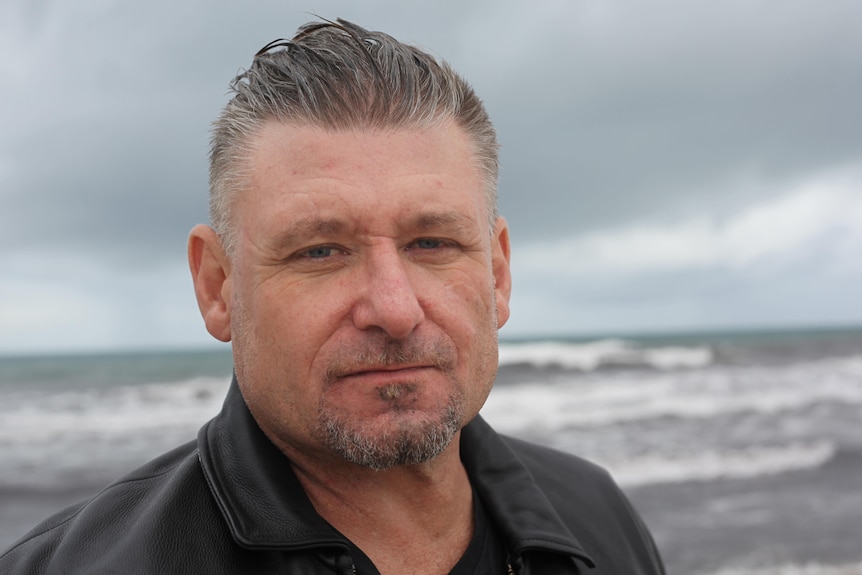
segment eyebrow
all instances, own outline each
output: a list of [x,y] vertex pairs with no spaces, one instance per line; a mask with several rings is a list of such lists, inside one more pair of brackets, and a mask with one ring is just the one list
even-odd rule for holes
[[279,234],[275,241],[276,245],[283,246],[289,246],[303,242],[311,238],[319,236],[329,236],[341,234],[349,226],[345,221],[335,218],[327,218],[307,217],[293,223]]
[[[295,222],[281,232],[275,239],[275,245],[286,247],[306,242],[311,238],[322,236],[332,237],[346,233],[355,226],[340,218],[322,218],[311,216]],[[465,215],[453,210],[447,211],[424,212],[403,221],[397,222],[397,227],[400,232],[412,230],[421,233],[425,233],[443,229],[452,229],[459,233],[465,233],[476,227],[475,221]]]
[[408,220],[406,226],[398,226],[423,231],[431,231],[442,228],[454,228],[458,230],[465,230],[475,226],[475,222],[470,218],[457,211],[440,211],[438,212],[431,212],[421,213],[411,220]]

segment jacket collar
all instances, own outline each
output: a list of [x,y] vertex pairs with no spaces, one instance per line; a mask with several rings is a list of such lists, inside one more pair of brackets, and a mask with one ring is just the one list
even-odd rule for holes
[[561,519],[545,494],[534,481],[530,472],[506,443],[481,417],[477,416],[461,432],[461,458],[474,486],[512,549],[514,556],[520,556],[526,551],[537,550],[548,551],[573,556],[591,567],[595,567],[595,563]]
[[[325,547],[339,547],[346,550],[346,541],[315,510],[302,488],[287,459],[263,434],[247,407],[234,378],[221,412],[199,431],[198,442],[201,465],[210,489],[235,540],[245,548],[295,550]],[[541,550],[573,556],[592,566],[593,562],[562,521],[544,494],[535,483],[527,469],[501,438],[481,417],[477,417],[461,431],[461,456],[473,484],[515,555],[534,550]]]
[[244,547],[262,549],[298,549],[336,546],[346,548],[346,541],[316,511],[302,488],[287,459],[264,434],[248,409],[234,377],[220,413],[203,427],[198,434],[198,445],[201,464],[210,489],[235,540]]

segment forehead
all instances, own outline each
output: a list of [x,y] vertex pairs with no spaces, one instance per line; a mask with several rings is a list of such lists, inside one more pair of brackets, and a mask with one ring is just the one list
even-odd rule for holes
[[259,225],[271,218],[298,220],[348,214],[363,217],[408,215],[415,219],[418,210],[459,212],[484,220],[487,209],[482,176],[477,164],[472,143],[463,129],[451,122],[428,128],[336,131],[272,121],[265,124],[251,142],[248,164],[249,184],[238,199],[237,211],[242,221],[252,215]]

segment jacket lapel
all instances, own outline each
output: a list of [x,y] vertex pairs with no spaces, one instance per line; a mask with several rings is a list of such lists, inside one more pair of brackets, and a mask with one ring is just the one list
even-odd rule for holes
[[236,541],[247,548],[289,549],[293,550],[317,547],[338,547],[346,550],[345,540],[317,514],[295,475],[287,458],[266,438],[249,411],[234,379],[228,393],[221,413],[201,429],[198,438],[201,464],[211,491]]
[[592,569],[595,563],[561,519],[544,493],[534,481],[530,472],[506,443],[481,417],[479,415],[461,431],[461,457],[473,484],[508,543],[515,558],[541,551],[565,555],[582,562]]

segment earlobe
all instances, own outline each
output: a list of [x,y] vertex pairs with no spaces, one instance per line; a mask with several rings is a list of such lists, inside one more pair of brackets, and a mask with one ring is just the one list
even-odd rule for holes
[[188,245],[188,259],[193,281],[196,298],[208,332],[219,341],[227,342],[231,340],[230,319],[230,300],[231,286],[230,265],[217,234],[210,226],[198,225],[190,233]]
[[498,217],[492,242],[492,270],[495,282],[495,291],[497,310],[498,328],[502,327],[507,321],[510,313],[509,304],[512,284],[510,266],[510,243],[507,223],[504,218]]

